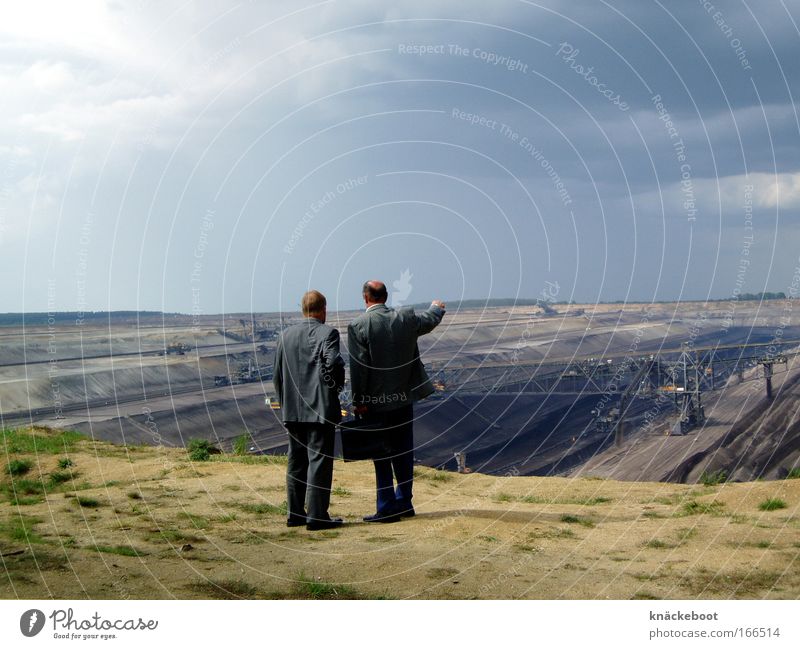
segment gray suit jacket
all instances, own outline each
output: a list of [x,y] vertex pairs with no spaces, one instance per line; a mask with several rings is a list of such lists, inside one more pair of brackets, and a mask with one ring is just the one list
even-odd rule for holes
[[396,409],[428,395],[433,391],[420,359],[417,343],[418,337],[432,331],[441,321],[445,311],[436,305],[418,315],[410,308],[392,309],[383,304],[372,306],[348,325],[348,346],[350,361],[350,376],[354,406],[366,405],[371,411],[386,411]]
[[283,422],[309,422],[338,423],[341,419],[341,411],[338,394],[344,383],[344,362],[340,355],[339,331],[313,318],[306,318],[303,322],[287,328],[281,335],[278,341],[275,355],[273,385],[281,405]]

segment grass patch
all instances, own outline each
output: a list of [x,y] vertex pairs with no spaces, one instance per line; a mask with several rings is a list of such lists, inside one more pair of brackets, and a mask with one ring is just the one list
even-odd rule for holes
[[346,497],[351,495],[351,492],[346,488],[339,486],[337,486],[332,489],[331,494],[335,496]]
[[80,507],[87,508],[97,508],[105,504],[95,498],[91,497],[83,496],[79,496],[75,498],[77,503]]
[[672,549],[678,547],[677,544],[666,542],[659,539],[651,539],[643,544],[643,546],[648,548],[655,549]]
[[760,511],[772,511],[780,509],[786,508],[787,506],[786,502],[781,499],[777,498],[771,498],[761,502],[758,507]]
[[242,456],[227,454],[220,454],[216,455],[212,455],[210,459],[213,462],[250,464],[261,465],[275,465],[284,466],[288,464],[288,456],[284,454],[282,455],[259,455],[247,454]]
[[23,515],[15,515],[0,523],[0,534],[13,541],[28,544],[43,543],[43,539],[37,534],[33,530],[35,524],[41,522],[41,519]]
[[65,470],[74,466],[74,462],[71,459],[67,458],[61,458],[58,462],[59,469],[64,470]]
[[25,495],[42,494],[44,493],[44,486],[40,480],[28,479],[20,479],[18,480],[14,480],[8,489],[9,493],[21,494]]
[[776,571],[764,571],[744,569],[723,573],[702,568],[684,576],[681,580],[681,585],[688,588],[697,595],[709,593],[740,597],[744,595],[758,595],[782,590],[777,586],[784,574]]
[[131,491],[127,493],[127,497],[132,500],[142,500],[143,498],[142,494],[140,492],[136,491]]
[[509,494],[501,492],[496,495],[494,499],[497,502],[510,502],[514,500],[513,496]]
[[136,557],[143,556],[143,553],[130,546],[123,546],[119,545],[115,546],[110,546],[98,545],[93,548],[99,552],[103,553],[114,554],[122,556]]
[[661,599],[661,598],[653,594],[646,591],[638,591],[630,598],[633,600],[657,600]]
[[592,528],[596,525],[591,521],[587,519],[576,516],[570,515],[563,515],[560,520],[563,522],[570,524],[579,524],[585,527]]
[[786,479],[800,479],[800,467],[793,467],[789,472],[786,477]]
[[22,476],[28,473],[32,469],[33,465],[32,461],[28,460],[15,459],[8,462],[6,469],[6,473],[13,477]]
[[680,511],[674,515],[679,516],[684,516],[704,514],[719,514],[724,505],[723,503],[718,501],[707,502],[699,502],[695,500],[691,500],[691,501],[684,503]]
[[30,429],[3,429],[1,439],[5,454],[63,454],[73,449],[78,443],[89,439],[84,435],[74,431],[57,431],[45,428],[34,428]]
[[71,480],[73,476],[71,472],[65,471],[55,471],[50,474],[49,483],[52,487],[56,487]]
[[331,583],[308,577],[302,571],[297,578],[297,584],[295,585],[294,594],[301,599],[326,600],[341,600],[364,599],[356,590],[349,586]]
[[187,450],[190,460],[197,462],[209,461],[213,448],[212,444],[208,440],[200,439],[191,439],[187,446]]
[[243,456],[247,455],[250,443],[250,436],[248,433],[244,433],[236,438],[235,439],[232,446],[232,451],[234,455],[239,456]]
[[715,486],[727,482],[727,473],[723,470],[719,470],[708,473],[704,471],[701,475],[699,481],[701,483],[705,486]]

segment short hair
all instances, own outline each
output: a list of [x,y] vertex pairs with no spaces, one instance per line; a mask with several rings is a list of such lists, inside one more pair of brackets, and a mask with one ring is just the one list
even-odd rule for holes
[[302,296],[301,304],[302,312],[304,316],[321,313],[326,308],[327,302],[325,296],[320,292],[316,290],[309,290]]
[[371,280],[364,283],[362,291],[364,296],[369,298],[369,301],[375,303],[384,303],[388,298],[388,293],[384,283],[376,280]]

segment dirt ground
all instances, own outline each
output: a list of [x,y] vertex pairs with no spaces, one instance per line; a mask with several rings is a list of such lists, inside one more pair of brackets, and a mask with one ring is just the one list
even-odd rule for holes
[[[183,449],[115,446],[40,429],[4,435],[0,501],[0,598],[448,598],[618,599],[641,598],[796,598],[800,596],[800,479],[706,486],[613,481],[604,479],[460,475],[419,467],[415,481],[416,517],[385,525],[363,523],[360,518],[374,509],[374,477],[370,463],[336,464],[331,513],[346,518],[341,530],[317,532],[285,527],[285,458],[214,456],[208,462],[191,462]],[[31,460],[28,474],[11,478],[5,469],[10,460]],[[759,508],[768,498],[779,501],[771,512]]]

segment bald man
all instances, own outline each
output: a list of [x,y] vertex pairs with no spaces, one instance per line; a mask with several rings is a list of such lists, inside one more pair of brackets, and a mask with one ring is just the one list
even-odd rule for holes
[[312,289],[304,294],[301,303],[304,320],[284,330],[278,341],[275,356],[273,382],[281,407],[282,419],[288,433],[287,498],[288,527],[305,525],[308,530],[323,530],[340,526],[343,519],[330,517],[328,512],[332,482],[335,427],[342,417],[338,394],[344,383],[344,362],[340,355],[338,330],[325,324],[327,311],[325,295]]
[[412,308],[391,309],[385,305],[388,295],[385,283],[375,280],[365,282],[362,291],[366,311],[352,321],[348,327],[348,348],[350,360],[350,376],[354,407],[357,414],[380,423],[388,438],[392,452],[391,457],[375,459],[377,499],[375,514],[363,517],[366,522],[389,523],[415,514],[412,502],[413,470],[413,402],[430,395],[434,390],[421,362],[417,342],[418,337],[431,332],[441,321],[445,312],[445,303],[435,300],[427,311],[417,315]]

